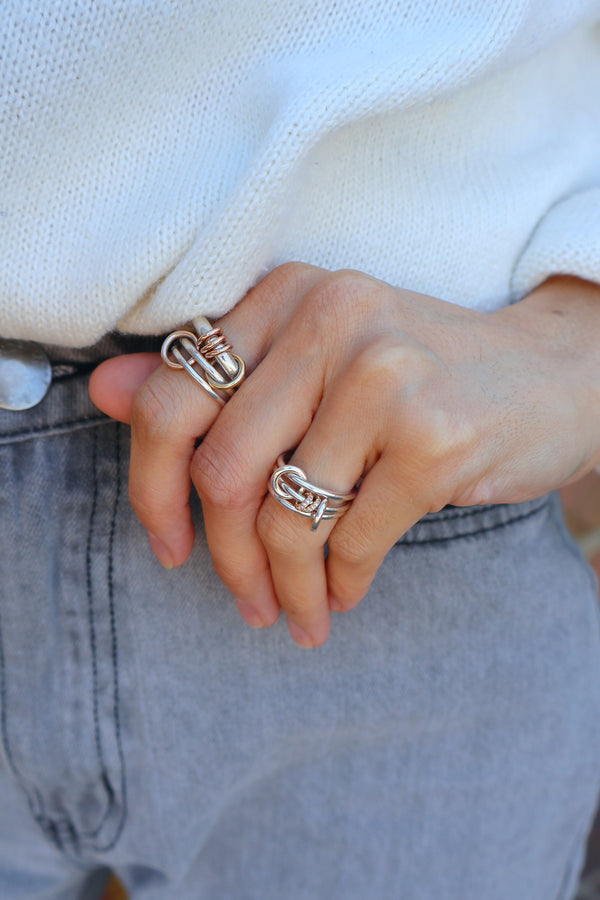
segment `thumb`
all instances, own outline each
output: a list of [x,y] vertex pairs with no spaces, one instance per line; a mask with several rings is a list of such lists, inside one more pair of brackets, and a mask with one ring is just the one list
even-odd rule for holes
[[104,361],[95,369],[90,378],[89,391],[91,400],[102,412],[119,421],[129,424],[131,416],[131,406],[134,394],[141,385],[162,362],[160,353],[138,353],[118,356]]

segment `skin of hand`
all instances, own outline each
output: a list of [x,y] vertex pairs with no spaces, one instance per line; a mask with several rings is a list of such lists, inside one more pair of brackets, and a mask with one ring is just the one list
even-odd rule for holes
[[[422,516],[448,505],[524,502],[577,479],[600,461],[600,286],[569,277],[552,278],[519,303],[485,314],[394,287],[354,271],[329,272],[295,262],[276,268],[218,323],[247,365],[248,377],[222,410],[185,373],[161,365],[159,354],[138,354],[107,360],[93,373],[90,398],[108,415],[132,425],[130,498],[158,558],[167,568],[184,563],[195,540],[188,499],[192,481],[202,501],[207,538],[216,572],[231,591],[245,620],[252,626],[269,626],[284,608],[292,638],[304,648],[323,644],[330,629],[330,611],[346,611],[361,602],[390,547]],[[289,462],[302,468],[311,482],[344,494],[362,478],[357,497],[342,518],[322,522],[313,533],[308,519],[282,507],[265,490],[278,455],[293,450]]]

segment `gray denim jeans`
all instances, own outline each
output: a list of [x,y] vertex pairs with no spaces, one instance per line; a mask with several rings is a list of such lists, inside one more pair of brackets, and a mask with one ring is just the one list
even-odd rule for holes
[[169,572],[157,564],[127,499],[128,429],[103,418],[87,399],[86,378],[81,373],[57,379],[45,401],[26,413],[0,412],[0,897],[4,900],[92,900],[91,874],[105,866],[116,869],[136,900],[566,900],[573,894],[600,781],[600,644],[594,579],[566,531],[555,496],[518,505],[444,509],[417,524],[390,552],[367,598],[352,612],[334,617],[331,636],[323,647],[306,652],[293,644],[282,621],[265,631],[250,630],[238,616],[231,597],[213,573],[197,504],[198,540],[190,562]]

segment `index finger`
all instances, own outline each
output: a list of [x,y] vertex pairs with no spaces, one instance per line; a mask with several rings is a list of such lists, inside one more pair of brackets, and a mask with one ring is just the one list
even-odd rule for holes
[[[158,365],[135,393],[131,405],[132,445],[131,449],[130,494],[132,504],[140,520],[152,535],[151,541],[159,560],[169,567],[182,564],[191,552],[193,544],[193,526],[189,507],[190,465],[198,439],[208,431],[220,412],[220,406],[184,371]],[[247,373],[252,373],[268,349],[275,333],[295,307],[298,297],[322,275],[321,270],[302,265],[290,265],[274,271],[233,310],[214,325],[222,328],[233,349],[245,361]],[[153,362],[147,361],[143,364],[151,368]]]

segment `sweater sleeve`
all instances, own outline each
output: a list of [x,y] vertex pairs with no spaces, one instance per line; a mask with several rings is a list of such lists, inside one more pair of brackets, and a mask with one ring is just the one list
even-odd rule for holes
[[538,223],[518,260],[513,272],[511,288],[514,300],[520,299],[548,278],[558,274],[565,274],[600,283],[600,187],[591,187],[563,199],[550,208]]

